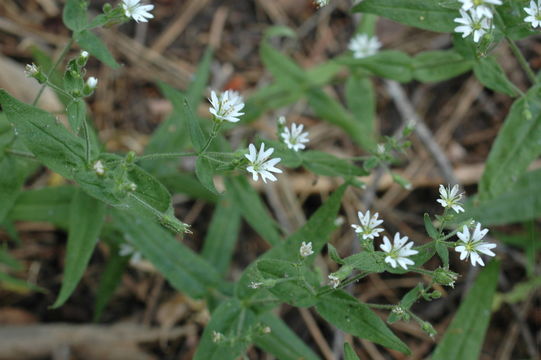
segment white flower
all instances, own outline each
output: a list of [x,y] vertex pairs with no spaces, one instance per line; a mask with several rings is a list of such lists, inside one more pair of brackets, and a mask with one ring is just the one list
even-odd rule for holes
[[266,334],[270,334],[272,331],[272,329],[268,326],[267,326],[263,328],[263,333]]
[[411,249],[414,244],[413,241],[408,243],[408,236],[401,238],[400,233],[396,233],[394,237],[393,244],[391,244],[390,240],[384,235],[383,244],[379,246],[384,252],[388,254],[383,261],[390,264],[393,268],[397,268],[397,263],[403,268],[407,271],[408,265],[412,265],[416,264],[411,260],[407,258],[418,253],[419,251]]
[[355,229],[355,232],[362,236],[363,240],[369,239],[373,240],[374,238],[379,236],[379,233],[384,231],[384,229],[377,227],[383,223],[383,220],[378,219],[379,214],[376,212],[372,217],[369,209],[364,215],[360,210],[357,214],[361,225],[353,224],[350,226]]
[[89,77],[86,83],[89,88],[93,90],[97,87],[98,81],[98,79],[94,77]]
[[460,25],[455,28],[455,32],[462,33],[462,37],[465,38],[473,33],[473,39],[477,44],[483,35],[485,35],[491,29],[492,25],[491,20],[487,17],[483,17],[479,16],[477,12],[471,9],[467,12],[461,9],[460,11],[461,17],[459,18],[455,18],[454,21],[462,25]]
[[88,52],[83,50],[80,54],[81,57],[83,58],[87,58],[89,57],[89,53]]
[[267,179],[273,181],[277,181],[276,177],[271,172],[280,173],[283,171],[275,167],[276,164],[282,160],[279,158],[275,158],[268,160],[270,156],[274,151],[273,147],[265,151],[265,145],[266,144],[262,143],[258,154],[254,145],[252,144],[249,145],[249,154],[245,154],[245,156],[249,161],[249,165],[246,170],[251,173],[254,181],[258,181],[260,175],[265,184]]
[[305,149],[306,146],[304,144],[309,142],[308,135],[310,134],[307,132],[302,132],[304,127],[302,124],[297,126],[294,122],[291,126],[291,129],[285,126],[284,131],[280,135],[284,142],[288,148],[298,152],[300,150]]
[[471,235],[468,228],[465,224],[462,232],[458,232],[457,235],[460,240],[460,245],[455,247],[455,251],[460,252],[460,260],[466,260],[469,256],[473,267],[478,263],[484,267],[484,263],[479,254],[482,253],[491,256],[495,256],[495,253],[490,250],[496,247],[496,244],[483,242],[482,238],[488,233],[488,229],[481,230],[481,224],[477,223],[476,228]]
[[329,282],[332,288],[336,289],[340,284],[340,279],[334,275],[333,274],[329,274],[328,276]]
[[93,170],[95,171],[97,175],[104,175],[105,171],[105,169],[103,163],[102,164],[101,160],[99,160],[95,162],[93,166]]
[[312,243],[310,242],[307,243],[303,242],[300,248],[300,254],[302,257],[306,257],[311,255],[314,253],[312,249]]
[[493,16],[492,9],[491,11],[490,5],[502,5],[502,0],[459,0],[462,4],[462,9],[467,11],[471,9],[476,12],[479,17],[483,17],[492,18]]
[[28,64],[25,66],[25,70],[24,72],[27,77],[33,77],[37,74],[39,73],[39,69],[36,65],[32,63],[33,64]]
[[365,34],[358,34],[350,40],[348,47],[353,53],[354,58],[359,59],[374,55],[378,52],[382,45],[379,41],[376,36],[372,37]]
[[535,28],[536,27],[540,27],[541,25],[541,0],[538,0],[537,3],[533,0],[530,1],[530,5],[529,7],[525,7],[524,10],[529,16],[523,19],[525,20],[523,21],[531,23],[531,26]]
[[454,185],[452,189],[448,186],[447,188],[440,184],[439,191],[440,195],[440,199],[437,199],[437,202],[441,204],[445,208],[451,208],[457,213],[464,212],[464,210],[460,201],[463,194],[459,192],[459,185]]
[[154,17],[149,11],[153,10],[154,5],[144,5],[140,4],[140,0],[122,0],[122,7],[124,11],[125,16],[133,18],[137,22],[148,22],[148,20]]
[[122,256],[131,256],[130,259],[130,264],[134,265],[140,263],[142,260],[142,254],[129,244],[124,243],[120,245],[119,255]]
[[262,284],[262,282],[256,282],[252,281],[248,286],[253,289],[258,289]]
[[215,117],[221,121],[225,120],[234,123],[239,121],[240,116],[244,115],[244,113],[240,112],[245,106],[242,96],[238,92],[230,90],[227,90],[218,96],[215,91],[211,91],[211,97],[209,100],[212,105],[209,110]]
[[329,4],[329,0],[314,0],[315,5],[320,8],[325,6]]
[[281,125],[285,125],[286,122],[286,118],[284,116],[280,116],[278,119],[278,123]]
[[137,185],[135,183],[131,182],[128,186],[128,189],[133,192],[137,190]]

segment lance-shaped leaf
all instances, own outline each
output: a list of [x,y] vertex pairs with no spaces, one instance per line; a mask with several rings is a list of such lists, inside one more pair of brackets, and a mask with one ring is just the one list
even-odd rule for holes
[[474,73],[479,81],[485,86],[490,89],[513,97],[518,95],[516,86],[508,79],[504,71],[493,56],[490,56],[479,59],[474,66]]
[[497,284],[499,272],[499,262],[493,260],[479,275],[459,309],[450,325],[447,329],[443,338],[436,348],[431,359],[434,360],[450,360],[455,359],[472,360],[479,359],[480,352],[491,315],[491,308]]
[[360,338],[366,339],[392,349],[397,350],[406,354],[410,354],[409,349],[368,306],[360,302],[352,296],[341,290],[336,290],[322,297],[316,306],[316,311],[327,321],[347,333]]
[[61,289],[57,299],[52,307],[55,308],[62,306],[75,289],[83,275],[94,249],[104,221],[105,213],[105,204],[102,202],[88,195],[79,189],[75,194],[70,207],[70,220],[64,272]]
[[416,80],[427,83],[443,81],[457,76],[468,71],[472,68],[474,61],[465,58],[457,52],[453,50],[438,51],[428,51],[418,54],[413,60],[413,75]]
[[63,11],[63,22],[70,30],[75,31],[79,31],[85,29],[88,21],[87,17],[87,13],[88,1],[82,0],[68,0],[65,5]]
[[344,360],[360,360],[359,358],[349,343],[344,343]]

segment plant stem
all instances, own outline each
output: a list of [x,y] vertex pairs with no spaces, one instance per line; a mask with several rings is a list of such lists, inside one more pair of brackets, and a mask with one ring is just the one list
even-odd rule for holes
[[180,157],[198,156],[197,155],[199,154],[192,152],[182,152],[180,153],[162,153],[150,154],[137,157],[138,161],[142,160],[157,159],[172,159]]
[[[51,77],[55,70],[65,57],[70,49],[74,41],[72,37],[70,39],[62,51],[58,59],[57,60],[46,75],[47,79]],[[32,104],[34,106],[36,105],[40,98],[47,84],[46,83],[41,85],[41,87]]]
[[220,128],[221,128],[222,122],[219,122],[215,121],[213,127],[211,134],[209,138],[206,143],[202,149],[199,153],[201,154],[205,152],[211,144],[214,139],[216,136]]
[[[88,126],[86,119],[83,119],[83,126],[85,141],[85,159],[87,164],[91,163],[90,162],[90,136]],[[79,111],[78,109],[77,107],[77,111]]]
[[372,308],[379,309],[393,309],[395,305],[389,304],[382,304],[366,303],[366,305]]
[[536,84],[538,81],[533,71],[529,65],[527,61],[518,47],[514,41],[508,36],[505,37],[509,45],[511,50],[517,59],[520,65],[523,69],[527,75],[532,84]]
[[30,159],[34,160],[38,160],[37,159],[35,155],[31,153],[18,150],[9,148],[7,148],[3,151],[7,154],[11,154],[12,155]]

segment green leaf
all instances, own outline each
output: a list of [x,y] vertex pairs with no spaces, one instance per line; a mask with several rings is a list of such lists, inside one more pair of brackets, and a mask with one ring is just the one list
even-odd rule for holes
[[413,60],[410,56],[403,52],[394,50],[385,50],[366,58],[356,59],[352,57],[343,57],[336,59],[337,62],[353,67],[358,67],[367,70],[380,77],[398,81],[399,82],[410,82],[413,78]]
[[77,190],[70,206],[70,220],[64,272],[61,289],[56,301],[51,308],[57,308],[63,305],[73,292],[84,273],[98,239],[105,217],[105,204],[97,199],[91,197],[81,190]]
[[479,194],[481,202],[490,199],[510,188],[526,170],[530,163],[541,154],[541,112],[541,87],[535,86],[529,90],[526,96],[515,101],[491,149],[479,186]]
[[172,168],[166,173],[161,174],[158,178],[161,183],[165,185],[170,192],[174,194],[182,193],[196,199],[201,199],[210,202],[217,202],[217,195],[204,188],[192,173],[183,173],[179,170]]
[[77,134],[80,130],[81,126],[82,126],[84,121],[86,121],[86,106],[84,100],[78,100],[71,103],[67,106],[67,110],[68,120],[72,130]]
[[0,248],[0,264],[3,264],[12,269],[16,271],[20,271],[24,268],[22,264],[16,259],[12,257],[9,253],[2,248]]
[[413,60],[413,75],[416,80],[427,83],[444,81],[464,73],[470,70],[474,64],[473,61],[466,59],[454,50],[447,50],[439,51],[428,51],[418,54]]
[[436,241],[435,244],[435,249],[438,255],[442,261],[444,269],[449,267],[449,250],[447,246],[443,243],[440,241]]
[[77,43],[85,50],[102,62],[114,69],[120,67],[110,52],[107,47],[100,38],[89,30],[82,30],[74,33],[74,38]]
[[209,263],[213,264],[219,273],[225,274],[228,269],[239,234],[241,219],[240,212],[232,201],[226,195],[216,206],[211,222],[206,235],[202,252],[202,257],[206,259]]
[[93,321],[96,322],[101,318],[102,314],[113,295],[115,290],[121,282],[122,275],[129,261],[129,257],[119,255],[119,250],[117,246],[111,246],[109,258],[107,260],[105,268],[101,276],[97,291],[95,300]]
[[245,108],[244,109],[245,115],[241,118],[241,122],[249,123],[256,120],[264,113],[269,110],[281,108],[294,103],[302,97],[304,92],[303,88],[281,83],[274,83],[258,90],[247,99]]
[[361,338],[366,339],[391,349],[399,351],[405,354],[410,354],[409,349],[368,306],[341,290],[336,290],[322,297],[316,306],[316,311],[327,321],[343,331],[354,336]]
[[220,281],[220,276],[214,268],[202,258],[180,242],[167,231],[157,224],[148,220],[138,218],[130,213],[114,211],[113,224],[138,251],[155,266],[158,270],[170,283],[173,287],[193,298],[199,298],[208,294],[208,289],[217,286]]
[[281,243],[281,237],[276,223],[270,215],[266,207],[257,193],[250,185],[244,177],[238,177],[234,178],[226,178],[226,189],[230,194],[232,200],[243,216],[253,229],[264,239],[270,244],[274,246]]
[[425,213],[423,218],[424,222],[425,229],[428,235],[434,240],[438,239],[439,238],[439,234],[432,222],[428,213]]
[[453,21],[457,16],[457,10],[444,7],[437,1],[387,0],[365,0],[352,8],[353,12],[363,12],[377,15],[388,18],[394,21],[407,25],[433,31],[452,33],[457,24]]
[[280,142],[271,140],[266,140],[262,141],[267,145],[267,148],[271,147],[274,148],[273,157],[277,157],[281,159],[279,165],[284,166],[290,168],[295,168],[299,167],[302,163],[302,159],[301,155],[302,151],[300,153],[286,147],[286,145]]
[[31,291],[35,291],[45,293],[46,291],[40,287],[30,283],[11,276],[0,271],[0,289],[5,289],[5,290],[22,294],[26,294]]
[[485,86],[490,89],[513,97],[518,95],[516,86],[509,80],[501,67],[493,56],[490,56],[479,59],[474,66],[474,72],[478,80]]
[[259,316],[258,321],[271,328],[271,333],[256,337],[254,341],[257,347],[281,360],[297,360],[301,359],[308,360],[319,360],[319,357],[299,338],[297,334],[290,329],[279,317],[270,313],[265,313]]
[[10,220],[18,221],[41,222],[48,222],[63,229],[68,229],[70,220],[70,207],[71,201],[78,188],[71,186],[61,186],[59,187],[50,187],[34,190],[29,190],[21,192],[17,198],[15,203],[8,216]]
[[385,271],[386,265],[385,267],[384,259],[385,255],[381,252],[374,252],[362,251],[343,259],[344,264],[351,266],[355,269],[370,272],[374,272],[379,273]]
[[0,156],[0,222],[3,221],[12,207],[26,179],[35,169],[37,164],[30,162],[27,160],[16,158],[10,155],[3,157]]
[[202,150],[206,142],[205,137],[202,130],[198,119],[191,109],[190,105],[185,98],[183,102],[182,113],[182,117],[187,123],[190,136],[194,148],[198,153]]
[[526,7],[529,7],[530,0],[515,0],[511,1],[504,1],[501,6],[496,6],[495,8],[502,20],[503,24],[503,31],[513,39],[517,40],[529,36],[536,34],[536,30],[531,27],[530,24],[525,22],[524,19],[527,14],[522,10]]
[[54,171],[59,173],[68,178],[73,179],[75,173],[84,167],[84,141],[72,134],[63,126],[58,122],[54,116],[42,110],[23,103],[12,97],[5,90],[0,90],[0,104],[9,121],[13,123],[18,134],[28,148],[41,162]]
[[87,16],[87,12],[88,2],[84,0],[68,0],[65,5],[63,11],[63,21],[66,26],[71,30],[76,32],[85,29],[88,21]]
[[[255,322],[255,316],[250,310],[243,308],[238,299],[229,299],[220,304],[216,310],[212,314],[211,320],[205,328],[193,360],[236,360],[248,346],[247,341],[240,338],[241,336],[245,335],[245,331]],[[212,341],[214,333],[219,333],[225,336],[225,341],[217,342]],[[232,339],[237,340],[230,342],[226,339]]]
[[344,343],[344,360],[360,360],[359,358],[349,343],[345,342],[347,343]]
[[374,88],[372,80],[367,77],[354,74],[352,74],[346,79],[345,90],[346,102],[348,108],[354,116],[356,120],[360,122],[362,126],[365,130],[368,136],[373,137],[375,134],[376,102]]
[[214,185],[213,177],[215,170],[215,164],[210,159],[203,155],[197,156],[195,172],[199,180],[204,187],[208,190],[214,193],[218,193]]
[[337,251],[337,250],[332,244],[328,243],[327,242],[328,253],[330,258],[336,263],[341,265],[345,263],[345,262],[340,256]]
[[[400,307],[405,311],[409,310],[412,306],[419,298],[423,289],[422,282],[415,287],[406,293],[399,303]],[[399,316],[395,312],[391,312],[387,320],[388,324],[392,324],[399,320]]]
[[348,161],[337,157],[328,153],[314,150],[306,151],[301,153],[304,167],[317,174],[327,176],[338,176],[342,177],[357,176],[364,176],[368,174],[365,170],[352,164]]
[[330,123],[338,126],[344,130],[355,142],[365,149],[368,150],[375,148],[376,144],[370,131],[366,128],[364,124],[358,121],[348,112],[344,108],[340,103],[326,94],[323,90],[314,88],[310,90],[306,93],[310,107],[313,109],[317,116],[322,118]]
[[465,208],[466,211],[461,216],[456,218],[455,222],[464,221],[469,218],[473,218],[485,225],[502,225],[541,218],[541,193],[539,190],[541,187],[541,168],[527,173],[520,177],[517,182],[501,194],[498,195],[493,198],[480,202],[475,198],[467,202]]
[[306,81],[306,76],[303,70],[292,60],[271,46],[267,41],[263,41],[260,46],[260,56],[267,70],[269,70],[275,78],[277,82],[294,88],[302,86]]
[[266,280],[276,281],[276,284],[268,289],[275,296],[282,301],[297,307],[309,307],[314,305],[317,301],[315,294],[319,284],[318,278],[314,272],[310,271],[305,267],[293,262],[273,259],[262,259],[257,262],[257,268],[262,278]]
[[493,260],[479,275],[464,301],[462,301],[459,309],[451,323],[447,329],[444,336],[436,348],[431,358],[433,360],[452,360],[456,359],[467,360],[475,360],[479,358],[485,335],[489,322],[491,314],[491,307],[497,284],[499,272],[499,262]]

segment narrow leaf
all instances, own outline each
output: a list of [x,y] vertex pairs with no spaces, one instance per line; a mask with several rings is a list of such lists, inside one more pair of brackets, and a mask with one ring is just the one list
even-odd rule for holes
[[193,112],[186,98],[183,100],[182,117],[187,123],[190,136],[194,148],[198,153],[202,150],[205,144],[205,137],[199,123],[199,120]]
[[399,82],[410,82],[413,78],[413,62],[411,57],[405,53],[393,50],[384,50],[374,55],[365,58],[357,59],[350,57],[344,57],[337,59],[338,62],[353,67],[358,67],[367,70],[380,77],[398,81]]
[[367,136],[375,136],[375,125],[376,103],[374,87],[371,79],[367,77],[354,74],[351,74],[346,81],[345,88],[346,102],[348,108],[354,116],[356,120],[360,122],[367,133]]
[[509,80],[501,67],[493,56],[478,59],[474,66],[474,72],[477,78],[483,85],[492,90],[498,92],[511,96],[518,96],[516,86]]
[[473,61],[466,59],[454,50],[447,50],[441,51],[437,51],[429,51],[418,54],[413,60],[413,65],[414,71],[413,75],[416,80],[427,83],[438,82],[450,79],[468,71],[473,67]]
[[215,170],[214,163],[210,159],[203,155],[197,156],[195,172],[197,177],[203,186],[208,190],[216,194],[219,192],[215,189],[213,177]]
[[70,125],[72,129],[75,133],[79,133],[80,129],[83,124],[83,121],[86,121],[86,106],[84,100],[78,100],[71,103],[67,106],[67,110],[68,120]]
[[349,343],[344,343],[344,360],[360,360],[359,358]]
[[61,290],[52,308],[57,308],[63,305],[75,289],[83,275],[98,239],[105,216],[105,204],[91,197],[81,190],[78,190],[75,194],[70,207],[70,221],[66,253],[64,273]]
[[434,360],[452,360],[456,359],[471,360],[477,360],[479,357],[491,315],[491,308],[497,284],[499,272],[499,262],[493,260],[479,275],[446,331],[444,336],[436,348],[431,359]]
[[345,159],[341,159],[333,155],[324,152],[313,150],[301,152],[301,154],[303,161],[303,165],[308,169],[316,174],[328,176],[340,176],[344,177],[355,176],[364,176],[368,174],[363,168],[355,166]]
[[74,31],[78,31],[83,30],[86,26],[88,21],[87,16],[87,12],[88,2],[84,0],[68,0],[65,5],[63,11],[63,22],[70,30]]
[[337,290],[322,297],[316,306],[316,310],[324,319],[347,333],[357,337],[369,340],[394,350],[397,350],[405,354],[410,354],[409,349],[368,306],[360,302],[352,296],[341,290]]

